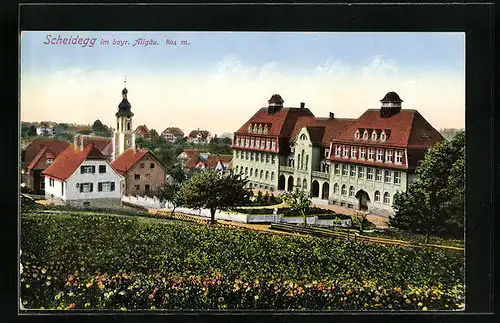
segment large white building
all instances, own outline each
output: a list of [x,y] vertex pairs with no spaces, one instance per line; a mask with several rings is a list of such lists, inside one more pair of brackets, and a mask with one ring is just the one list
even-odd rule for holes
[[333,113],[324,118],[315,117],[303,102],[300,107],[283,107],[283,99],[277,93],[270,98],[268,107],[263,107],[238,130],[234,133],[233,146],[233,169],[248,178],[250,187],[276,191],[290,191],[296,186],[308,191],[316,203],[332,204],[369,211],[374,214],[387,215],[392,213],[392,198],[395,192],[406,190],[420,161],[428,147],[444,139],[416,110],[401,109],[402,101],[395,92],[388,92],[381,101],[382,105],[379,109],[369,109],[357,119],[335,118]]
[[59,155],[48,168],[43,171],[45,183],[45,193],[46,199],[56,202],[62,202],[76,206],[109,206],[121,204],[121,182],[124,178],[114,168],[110,162],[92,143],[82,148],[81,147],[72,145]]

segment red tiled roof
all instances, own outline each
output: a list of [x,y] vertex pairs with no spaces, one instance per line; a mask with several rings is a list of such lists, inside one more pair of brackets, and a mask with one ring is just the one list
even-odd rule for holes
[[[45,145],[27,167],[27,169],[36,169],[43,168],[43,166],[39,162],[43,160],[44,161],[48,158],[54,158],[52,153],[48,149]],[[44,157],[46,158],[41,158]],[[38,165],[39,167],[36,166]]]
[[35,138],[24,150],[25,154],[24,161],[25,165],[29,165],[44,147],[48,147],[51,152],[56,156],[62,152],[70,145],[68,141],[55,139]]
[[94,145],[90,144],[81,149],[75,149],[73,144],[71,145],[58,156],[49,167],[42,172],[42,174],[47,176],[56,178],[63,181],[69,178],[87,158],[100,159],[105,159],[105,157]]
[[[367,145],[375,144],[378,146],[391,146],[413,148],[425,148],[443,139],[439,132],[432,127],[416,110],[404,109],[390,117],[380,117],[380,109],[369,109],[364,113],[355,121],[350,124],[334,141],[350,143],[357,143],[362,142]],[[361,129],[390,130],[390,135],[385,142],[378,141],[373,143],[369,140],[365,141],[355,139],[354,135],[357,129]]]
[[206,139],[208,137],[209,133],[208,131],[204,130],[192,130],[189,135],[188,137],[192,138],[196,138],[199,133],[201,133],[202,137],[202,139]]
[[148,134],[149,132],[149,131],[146,125],[139,125],[134,132],[135,133],[139,135],[144,136]]
[[126,173],[129,169],[151,151],[145,149],[141,149],[137,150],[130,148],[120,155],[113,161],[112,165],[122,174]]
[[310,116],[298,117],[292,132],[291,139],[295,140],[299,132],[303,127],[307,127],[313,129],[319,128],[323,128],[323,130],[313,130],[313,133],[310,132],[312,137],[314,137],[312,141],[321,144],[325,147],[329,147],[331,139],[342,133],[346,127],[357,119],[339,118],[326,118]]
[[[253,134],[248,132],[248,127],[250,124],[261,123],[265,123],[271,125],[267,133],[268,136],[290,137],[291,135],[298,117],[309,116],[315,117],[310,110],[306,108],[290,108],[288,107],[282,108],[272,114],[268,113],[268,108],[263,107],[248,120],[236,133],[239,134]],[[262,136],[262,134],[258,134],[258,136]]]
[[107,156],[111,154],[112,152],[112,146],[111,148],[112,139],[110,138],[96,137],[83,137],[83,146],[85,147],[88,145],[93,143],[97,149]]
[[184,133],[180,128],[176,127],[167,127],[162,133],[162,135],[167,134],[165,133],[169,132],[174,136],[184,136]]

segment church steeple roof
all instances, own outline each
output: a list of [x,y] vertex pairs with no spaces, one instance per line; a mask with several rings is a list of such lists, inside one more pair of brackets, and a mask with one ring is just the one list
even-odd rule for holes
[[131,117],[134,115],[131,111],[131,105],[128,100],[127,97],[128,91],[126,87],[122,90],[122,100],[120,104],[118,106],[118,111],[115,115],[115,116],[120,117]]

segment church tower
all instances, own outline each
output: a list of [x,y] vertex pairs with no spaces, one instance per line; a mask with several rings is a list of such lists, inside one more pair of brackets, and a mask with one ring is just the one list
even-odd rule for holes
[[113,135],[113,148],[112,159],[114,160],[120,155],[127,150],[131,148],[135,149],[135,135],[133,130],[132,119],[134,115],[131,111],[131,105],[127,98],[128,91],[125,87],[122,91],[122,100],[118,107],[118,112],[115,114],[116,118],[116,128]]

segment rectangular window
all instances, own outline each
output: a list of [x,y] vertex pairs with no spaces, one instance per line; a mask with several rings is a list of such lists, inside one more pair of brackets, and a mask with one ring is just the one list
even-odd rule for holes
[[378,149],[377,152],[377,161],[381,161],[379,162],[383,161],[383,151],[382,149]]
[[148,172],[146,175],[145,173],[145,178],[149,179],[150,178],[150,174]]
[[107,192],[111,191],[111,182],[99,182],[98,185],[98,191],[101,192]]
[[343,150],[343,157],[346,158],[348,157],[349,150],[347,146],[346,148],[344,145]]
[[368,150],[368,159],[370,160],[374,160],[374,149],[370,148]]
[[260,146],[260,140],[258,139],[256,139],[256,145],[255,143],[256,148],[259,148]]
[[402,164],[402,151],[396,151],[395,156],[395,162],[400,164],[401,162]]
[[358,178],[364,178],[364,167],[360,166],[358,166]]
[[255,161],[254,160],[255,153],[251,153],[250,158],[251,161]]
[[266,154],[266,163],[269,163],[270,159],[270,158],[269,154]]
[[380,181],[378,182],[382,181],[382,171],[380,169],[376,169],[376,181]]
[[373,168],[368,167],[367,170],[367,179],[369,180],[373,180]]
[[390,183],[391,182],[391,178],[392,176],[391,171],[387,170],[385,170],[385,173],[384,180],[386,183]]
[[401,184],[401,172],[397,171],[395,171],[394,174],[394,183],[397,184]]
[[245,142],[245,146],[248,147],[250,142],[251,141],[247,138]]
[[265,147],[265,141],[266,140],[262,139],[261,144],[261,149],[264,149]]
[[360,159],[365,159],[366,157],[366,149],[364,148],[360,148]]
[[329,157],[329,153],[330,153],[329,149],[325,149],[325,158],[328,158]]
[[348,176],[348,165],[342,165],[342,175],[344,176]]
[[272,143],[272,150],[276,150],[276,143],[274,140]]
[[392,162],[392,150],[386,150],[386,162]]
[[80,168],[81,174],[94,173],[95,173],[95,166],[81,166]]
[[140,190],[140,185],[134,185],[135,190]]
[[50,178],[49,181],[49,185],[50,187],[54,187],[54,179]]
[[99,165],[99,173],[106,173],[106,165]]
[[135,174],[134,177],[135,180],[140,180],[140,174]]
[[266,142],[266,149],[269,149],[270,147],[270,142],[268,139]]
[[341,148],[338,144],[336,147],[336,149],[335,153],[336,157],[340,157],[341,153]]
[[145,164],[144,163],[140,163],[140,168],[144,168],[145,166]]
[[150,167],[151,169],[155,168],[155,164],[154,163],[150,163]]
[[88,193],[93,191],[93,183],[80,183],[80,192],[84,193]]
[[350,176],[352,177],[356,177],[356,166],[350,165]]
[[356,159],[357,157],[357,148],[355,147],[351,147],[351,159]]
[[254,147],[254,143],[255,143],[254,139],[251,139],[250,144],[251,147]]
[[275,164],[275,157],[274,154],[271,158],[271,164]]
[[145,187],[145,192],[149,192],[150,190],[150,185],[146,184]]
[[340,166],[339,164],[335,164],[334,169],[335,176],[336,175],[340,175]]

